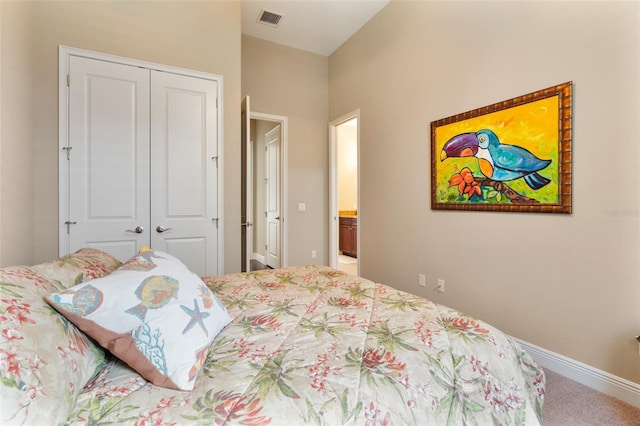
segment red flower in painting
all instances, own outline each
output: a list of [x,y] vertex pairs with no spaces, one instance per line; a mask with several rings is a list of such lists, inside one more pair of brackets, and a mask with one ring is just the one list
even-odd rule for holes
[[466,194],[469,200],[473,195],[481,195],[481,189],[479,183],[475,179],[470,169],[465,167],[460,172],[453,175],[449,180],[449,187],[457,186],[458,190],[461,195]]

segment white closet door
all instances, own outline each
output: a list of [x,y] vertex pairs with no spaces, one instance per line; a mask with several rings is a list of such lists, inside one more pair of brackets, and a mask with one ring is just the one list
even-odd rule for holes
[[149,71],[141,68],[74,56],[70,56],[69,109],[69,144],[67,148],[69,157],[69,253],[83,247],[92,247],[106,251],[123,261],[134,255],[140,245],[149,244],[150,193],[149,184]]
[[167,252],[179,258],[193,271],[199,275],[216,275],[218,271],[217,259],[218,219],[217,192],[218,188],[217,173],[217,117],[216,104],[217,82],[203,79],[156,71],[152,71],[151,78],[151,220],[151,247]]

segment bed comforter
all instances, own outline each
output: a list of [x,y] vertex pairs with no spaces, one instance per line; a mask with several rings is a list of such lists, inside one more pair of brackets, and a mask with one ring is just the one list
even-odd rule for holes
[[92,424],[125,423],[140,425],[202,424],[231,425],[288,425],[301,424],[334,425],[413,425],[478,424],[539,425],[545,380],[543,371],[517,343],[488,324],[423,298],[322,266],[305,266],[204,278],[226,307],[233,320],[215,339],[193,391],[185,392],[156,387],[116,360],[112,361],[81,391],[68,424]]

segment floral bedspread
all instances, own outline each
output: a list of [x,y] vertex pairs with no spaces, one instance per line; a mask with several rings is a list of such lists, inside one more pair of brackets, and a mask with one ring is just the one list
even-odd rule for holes
[[532,425],[539,424],[544,392],[544,373],[519,345],[491,326],[428,300],[325,267],[307,266],[203,278],[226,306],[233,320],[215,339],[193,391],[184,392],[156,387],[146,382],[125,366],[113,361],[91,381],[77,399],[68,424],[126,423],[140,425],[198,424],[235,425],[344,425],[412,425],[479,424]]

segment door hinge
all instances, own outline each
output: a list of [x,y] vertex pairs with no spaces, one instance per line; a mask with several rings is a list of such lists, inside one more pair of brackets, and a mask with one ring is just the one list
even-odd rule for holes
[[62,150],[65,151],[66,151],[67,159],[68,160],[70,160],[70,152],[72,148],[73,147],[69,146],[67,147],[63,147]]
[[68,87],[70,86],[70,74],[67,74],[66,78],[66,82]]
[[218,158],[220,157],[216,156],[214,156],[210,158],[215,161],[216,165],[217,168],[218,166]]
[[215,222],[216,228],[218,228],[219,220],[219,218],[215,217],[217,218],[212,218],[212,221]]

